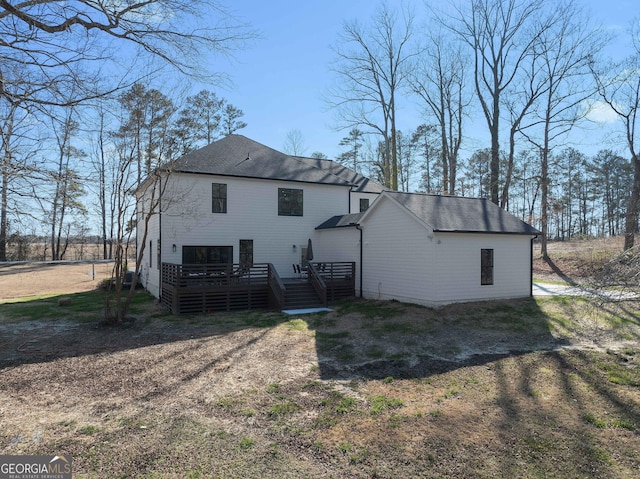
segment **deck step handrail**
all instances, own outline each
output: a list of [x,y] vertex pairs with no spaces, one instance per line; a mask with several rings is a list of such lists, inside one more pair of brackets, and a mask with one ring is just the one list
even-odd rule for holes
[[317,294],[321,301],[323,306],[327,307],[327,286],[319,271],[318,271],[313,263],[309,262],[308,265],[308,273],[307,275],[309,283],[313,286]]
[[270,263],[268,263],[268,283],[270,291],[270,308],[279,310],[283,308],[285,303],[286,288],[275,267]]

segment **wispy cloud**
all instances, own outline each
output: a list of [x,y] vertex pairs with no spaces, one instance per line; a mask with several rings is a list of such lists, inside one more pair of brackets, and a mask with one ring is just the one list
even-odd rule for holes
[[606,124],[610,124],[616,122],[619,118],[615,111],[605,102],[601,100],[596,100],[585,104],[585,108],[588,110],[586,116],[587,119],[594,122]]

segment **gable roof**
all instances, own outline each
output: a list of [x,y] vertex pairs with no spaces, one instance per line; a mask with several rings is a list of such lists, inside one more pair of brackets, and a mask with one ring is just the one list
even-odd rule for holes
[[376,193],[381,193],[386,189],[381,185],[376,183],[353,170],[330,159],[324,159],[300,157],[295,157],[300,160],[324,171],[328,171],[337,176],[354,184],[356,187],[353,191],[357,192]]
[[384,191],[368,210],[362,213],[337,216],[331,218],[320,225],[315,229],[325,229],[359,225],[365,221],[377,208],[380,203],[386,199],[406,209],[428,228],[435,232],[450,232],[508,234],[537,235],[541,234],[538,230],[504,210],[485,198],[473,198]]
[[347,186],[355,188],[365,187],[370,188],[371,182],[366,178],[329,160],[315,161],[315,159],[290,156],[259,143],[244,136],[232,134],[209,145],[189,153],[174,161],[172,165],[173,170],[179,172],[265,179]]
[[394,192],[386,192],[382,194],[407,209],[436,232],[452,232],[510,234],[539,235],[539,231],[511,214],[485,198],[475,198]]

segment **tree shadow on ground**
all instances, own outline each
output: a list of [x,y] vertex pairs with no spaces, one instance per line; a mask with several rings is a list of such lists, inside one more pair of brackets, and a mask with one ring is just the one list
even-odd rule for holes
[[73,294],[57,295],[42,299],[0,305],[0,368],[28,363],[53,361],[63,358],[117,352],[182,341],[223,336],[250,328],[262,328],[273,327],[287,320],[286,315],[262,310],[177,316],[168,312],[143,290],[137,293],[124,324],[115,326],[107,324],[103,318],[104,301],[100,290]]
[[578,286],[578,283],[574,279],[569,276],[548,256],[544,257],[544,261],[547,263],[554,273],[567,283],[573,286]]
[[321,377],[325,379],[347,379],[422,378],[470,365],[482,364],[501,358],[529,352],[554,350],[568,343],[551,335],[549,319],[532,298],[528,299],[453,305],[439,309],[433,309],[394,302],[350,301],[337,305],[334,313],[308,318],[309,327],[315,330],[317,352]]

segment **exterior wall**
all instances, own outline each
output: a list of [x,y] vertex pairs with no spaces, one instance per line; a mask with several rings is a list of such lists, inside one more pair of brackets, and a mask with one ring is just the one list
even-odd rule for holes
[[433,278],[430,274],[427,266],[431,261],[433,253],[433,234],[429,239],[429,232],[421,223],[406,210],[383,198],[363,223],[363,296],[370,299],[394,299],[399,301],[426,304],[433,295]]
[[[163,196],[162,209],[162,262],[182,263],[182,246],[233,246],[233,263],[239,262],[239,240],[253,240],[255,263],[272,262],[281,277],[293,277],[293,264],[301,262],[302,248],[306,248],[309,237],[314,243],[314,255],[316,251],[316,227],[333,215],[347,214],[349,206],[349,187],[278,181],[190,174],[173,174]],[[278,188],[303,189],[303,216],[278,216]],[[212,213],[212,183],[227,183],[227,213]],[[157,296],[154,281],[149,281],[149,291]],[[157,260],[155,255],[152,264],[154,270]],[[157,237],[153,239],[154,256]],[[148,250],[143,261],[148,264]]]
[[[435,304],[444,304],[454,302],[525,297],[530,295],[531,282],[530,269],[531,265],[530,236],[524,235],[477,234],[454,233],[435,233],[435,253],[430,269],[437,281],[434,286],[434,296],[430,299]],[[481,249],[494,249],[493,285],[481,285]]]
[[316,239],[313,244],[314,256],[314,262],[356,262],[356,274],[355,281],[356,295],[360,295],[360,232],[354,227],[339,228],[320,230],[316,231]]
[[[437,306],[458,302],[525,297],[530,296],[530,237],[525,235],[448,233],[433,233],[410,213],[388,200],[382,200],[364,221],[363,295],[370,299],[395,300],[431,306]],[[493,285],[481,285],[481,251],[485,248],[494,249]]]
[[380,195],[376,193],[369,193],[351,192],[350,197],[350,208],[349,213],[360,213],[360,199],[365,198],[369,199],[369,204],[371,208],[374,202]]
[[146,196],[137,202],[137,232],[136,237],[137,245],[137,251],[141,250],[143,240],[145,245],[140,270],[140,283],[154,296],[159,297],[160,291],[160,267],[157,261],[157,242],[160,237],[160,216],[157,214],[152,214],[149,219],[147,235],[143,238],[144,234],[145,219],[150,209],[150,201]]

